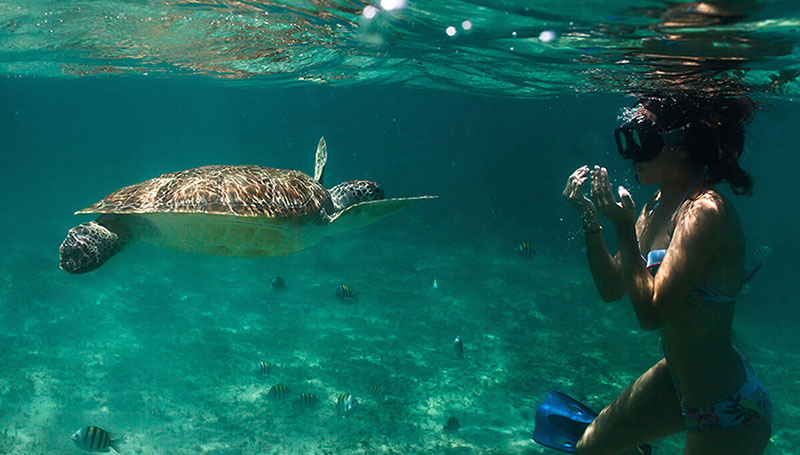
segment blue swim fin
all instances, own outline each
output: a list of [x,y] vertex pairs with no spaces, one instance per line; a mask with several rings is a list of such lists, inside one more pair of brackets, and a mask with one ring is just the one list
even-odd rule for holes
[[[537,409],[535,417],[535,425],[532,437],[535,442],[554,449],[571,453],[577,453],[576,445],[589,425],[597,415],[595,411],[567,395],[552,389],[545,400]],[[647,455],[651,454],[652,448],[648,445],[644,444],[636,448],[638,454]]]
[[543,403],[538,407],[535,417],[535,425],[533,435],[533,440],[538,443],[554,449],[572,453],[576,453],[576,445],[585,430],[597,415],[597,413],[576,400],[556,390],[551,390]]

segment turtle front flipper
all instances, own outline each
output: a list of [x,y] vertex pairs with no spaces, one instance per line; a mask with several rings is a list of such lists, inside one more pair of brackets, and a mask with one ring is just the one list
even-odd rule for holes
[[59,247],[60,255],[60,269],[73,274],[85,273],[96,269],[117,253],[121,251],[125,243],[120,236],[103,225],[95,221],[91,221],[77,226],[69,230],[67,236]]
[[415,204],[420,201],[438,198],[435,196],[418,196],[420,197],[397,198],[365,201],[357,203],[348,207],[344,210],[332,216],[330,220],[332,233],[338,233],[357,228],[373,223],[381,219],[403,210],[411,205]]
[[321,137],[316,151],[315,160],[315,167],[314,178],[318,183],[323,184],[323,179],[325,166],[327,161],[327,150],[326,143],[324,137]]

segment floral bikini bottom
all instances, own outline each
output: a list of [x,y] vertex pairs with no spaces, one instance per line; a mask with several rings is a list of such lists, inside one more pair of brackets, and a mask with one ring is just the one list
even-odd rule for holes
[[755,375],[753,369],[746,360],[742,358],[746,372],[746,379],[742,387],[727,399],[715,404],[698,408],[688,408],[681,405],[682,414],[686,420],[689,430],[702,430],[731,427],[741,425],[764,423],[771,423],[772,413],[772,402],[766,389]]

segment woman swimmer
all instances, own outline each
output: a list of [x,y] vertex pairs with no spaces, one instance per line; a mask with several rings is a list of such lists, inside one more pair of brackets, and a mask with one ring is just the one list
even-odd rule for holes
[[[732,344],[732,325],[735,297],[742,287],[744,276],[744,235],[732,202],[713,187],[727,181],[736,194],[750,194],[752,180],[737,164],[744,145],[744,126],[753,115],[753,105],[748,99],[681,95],[639,98],[622,127],[614,131],[621,156],[631,160],[639,183],[660,185],[637,217],[632,196],[624,187],[618,187],[619,203],[612,192],[607,170],[601,166],[578,168],[569,178],[562,195],[579,211],[583,223],[589,264],[596,287],[604,301],[615,301],[628,294],[642,329],[661,330],[665,357],[629,386],[596,417],[577,443],[578,454],[623,454],[643,443],[688,429],[684,454],[762,454],[770,438],[771,400],[748,363]],[[603,239],[598,212],[614,225],[620,251],[611,257]],[[582,194],[582,184],[591,179],[591,200]]]

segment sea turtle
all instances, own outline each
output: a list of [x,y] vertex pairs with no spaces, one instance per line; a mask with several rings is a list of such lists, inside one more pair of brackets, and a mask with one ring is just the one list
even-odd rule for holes
[[318,243],[322,238],[369,224],[403,209],[412,204],[436,196],[384,199],[384,192],[379,183],[361,180],[343,182],[328,190],[322,184],[327,155],[324,136],[317,146],[314,178],[296,170],[277,169],[252,165],[214,165],[170,173],[117,190],[76,214],[100,214],[96,219],[72,228],[60,246],[60,268],[74,274],[89,272],[99,267],[129,244],[139,240],[185,251],[218,255],[246,257],[262,257],[288,255]]

